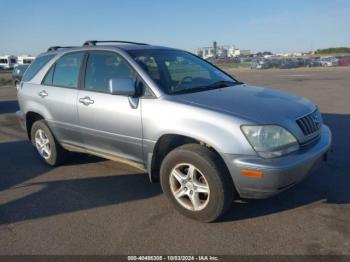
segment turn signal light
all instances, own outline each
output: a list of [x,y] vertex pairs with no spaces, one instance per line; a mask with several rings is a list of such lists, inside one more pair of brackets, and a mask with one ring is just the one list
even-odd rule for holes
[[257,178],[261,178],[263,177],[263,173],[258,171],[248,170],[241,170],[241,174],[243,174],[245,176]]

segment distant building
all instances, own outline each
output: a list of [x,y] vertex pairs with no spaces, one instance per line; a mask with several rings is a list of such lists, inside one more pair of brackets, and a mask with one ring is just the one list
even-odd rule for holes
[[276,53],[277,56],[284,57],[288,57],[289,55],[289,53]]
[[215,48],[213,47],[204,47],[196,49],[194,53],[198,56],[204,59],[213,58],[215,57],[220,58],[226,58],[228,54],[227,53],[227,49],[219,46]]
[[228,50],[228,57],[232,57],[247,56],[251,54],[251,51],[246,49],[239,49],[234,47],[230,47]]
[[204,59],[215,58],[222,58],[222,59],[235,57],[242,56],[246,56],[251,54],[250,50],[239,49],[234,47],[235,46],[217,46],[215,41],[212,47],[204,47],[196,49],[194,53]]
[[303,56],[303,53],[301,52],[292,52],[288,53],[276,53],[277,56],[284,57],[296,57]]

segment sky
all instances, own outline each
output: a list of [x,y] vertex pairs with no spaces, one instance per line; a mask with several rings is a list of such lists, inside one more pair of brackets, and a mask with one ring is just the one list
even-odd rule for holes
[[217,41],[219,45],[232,45],[242,49],[249,49],[255,52],[259,51],[286,52],[306,51],[329,47],[346,46],[350,47],[350,0],[342,0],[233,0],[84,0],[0,0],[0,55],[9,54],[19,55],[24,54],[36,55],[46,50],[49,46],[80,45],[86,40],[128,40],[179,48],[191,51],[201,46],[211,46],[213,41]]

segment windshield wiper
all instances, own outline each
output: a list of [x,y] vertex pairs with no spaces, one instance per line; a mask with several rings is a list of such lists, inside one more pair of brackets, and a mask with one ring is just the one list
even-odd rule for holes
[[229,81],[219,81],[215,82],[204,87],[212,88],[216,88],[227,87],[235,85],[242,84],[241,82],[235,81],[237,82]]
[[172,92],[172,94],[180,94],[196,92],[211,90],[221,88],[228,87],[230,86],[243,84],[242,82],[236,81],[237,82],[229,81],[218,81],[208,85],[195,87],[186,89],[182,89],[177,91]]

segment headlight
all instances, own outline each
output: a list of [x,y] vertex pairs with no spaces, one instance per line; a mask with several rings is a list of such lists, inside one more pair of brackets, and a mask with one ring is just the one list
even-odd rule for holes
[[246,125],[241,127],[244,134],[249,142],[257,153],[262,157],[267,158],[271,158],[281,156],[300,149],[298,143],[295,137],[288,131],[282,127],[275,125],[253,126]]

